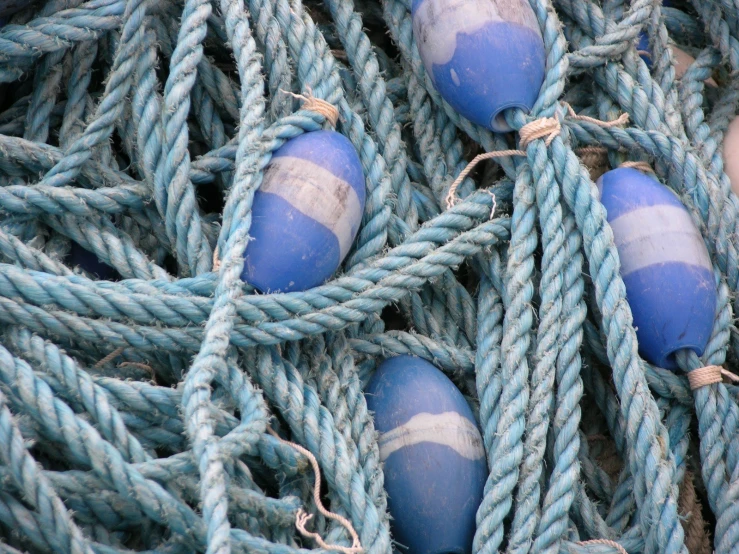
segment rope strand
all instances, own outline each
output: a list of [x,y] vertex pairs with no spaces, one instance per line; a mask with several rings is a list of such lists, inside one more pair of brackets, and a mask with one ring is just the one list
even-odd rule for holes
[[[734,328],[739,290],[739,203],[734,192],[732,139],[739,102],[739,9],[735,3],[694,1],[666,7],[655,1],[523,0],[512,9],[530,31],[540,30],[544,74],[525,99],[529,109],[507,109],[504,119],[518,134],[495,133],[466,119],[445,98],[446,78],[461,90],[493,66],[473,72],[425,65],[436,31],[482,16],[475,2],[455,2],[445,20],[422,21],[425,3],[414,13],[408,0],[327,0],[321,5],[280,0],[162,2],[154,0],[0,0],[0,52],[0,486],[0,545],[29,552],[291,553],[307,546],[347,554],[391,554],[403,514],[393,513],[391,490],[363,388],[382,359],[399,355],[421,356],[446,373],[475,413],[488,466],[481,502],[467,524],[473,554],[556,554],[563,552],[733,553],[739,543],[739,401],[736,393],[739,334]],[[717,292],[712,331],[699,358],[692,349],[675,353],[676,372],[642,361],[617,245],[594,182],[612,166],[652,173],[684,203],[707,250]],[[295,137],[331,126],[344,135],[359,156],[365,188],[363,210],[350,205],[331,151],[296,167],[327,178],[312,180],[336,201],[267,197],[296,222],[315,216],[326,237],[352,236],[334,276],[311,290],[281,294],[259,293],[241,280],[253,223],[284,229],[258,212],[255,198],[274,153]],[[416,511],[463,512],[434,498],[438,506],[418,504]],[[269,421],[280,421],[292,442],[276,437]],[[311,241],[306,235],[287,238],[286,250]],[[346,224],[340,210],[348,205],[356,218]]]
[[313,469],[315,477],[313,491],[313,499],[317,508],[322,515],[327,518],[338,522],[341,526],[345,528],[352,538],[352,546],[348,548],[343,546],[326,544],[318,534],[306,531],[305,525],[313,516],[304,512],[302,509],[297,512],[295,526],[304,537],[313,538],[320,547],[327,550],[333,550],[341,552],[345,554],[357,554],[363,551],[359,538],[351,523],[345,518],[326,509],[323,505],[321,498],[321,477],[320,468],[314,455],[309,451],[300,445],[281,438],[272,428],[268,427],[267,429],[269,433],[281,442],[293,448],[302,454],[307,457]]

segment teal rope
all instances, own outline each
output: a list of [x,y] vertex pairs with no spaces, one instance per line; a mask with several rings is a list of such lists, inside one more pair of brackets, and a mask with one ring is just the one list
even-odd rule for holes
[[[739,334],[731,332],[739,281],[738,203],[723,169],[722,139],[739,106],[739,13],[731,2],[693,2],[692,8],[659,6],[649,1],[531,0],[547,50],[547,74],[532,113],[510,112],[507,120],[517,131],[538,118],[557,118],[561,131],[525,145],[526,156],[495,159],[461,182],[455,207],[444,202],[452,182],[475,153],[516,148],[517,134],[495,135],[459,116],[436,92],[417,51],[407,0],[303,2],[283,0],[152,2],[145,0],[52,0],[24,10],[0,28],[0,424],[0,550],[11,552],[260,552],[290,554],[316,546],[293,528],[299,508],[315,513],[309,462],[266,430],[303,445],[319,460],[329,507],[352,522],[367,553],[388,553],[394,548],[376,434],[362,388],[382,358],[409,353],[432,361],[462,389],[478,417],[490,471],[476,523],[473,553],[617,552],[612,546],[582,542],[594,539],[614,540],[630,553],[686,553],[677,501],[686,468],[696,468],[715,552],[731,553],[739,542],[739,406],[735,387],[720,383],[691,391],[684,373],[712,363],[736,372]],[[640,359],[612,235],[579,148],[604,146],[612,167],[626,160],[646,160],[686,205],[708,246],[719,292],[713,334],[702,358],[681,352],[679,373],[656,368]],[[363,166],[368,196],[359,234],[339,273],[323,286],[299,293],[259,295],[240,283],[254,197],[273,152],[295,136],[328,127],[322,116],[306,110],[289,93],[309,92],[338,110],[337,129],[352,141]],[[65,262],[72,240],[118,272],[120,281],[97,281]],[[329,543],[352,544],[343,527],[316,515],[313,528]],[[677,81],[670,40],[696,53],[696,63]],[[579,114],[609,121],[628,112],[629,126],[605,127],[569,116],[565,101]],[[634,46],[642,32],[649,37],[653,68],[641,61]],[[600,457],[609,449],[621,462],[620,472],[609,475]],[[224,198],[222,213],[208,213],[210,195]],[[211,271],[216,247],[220,268]]]

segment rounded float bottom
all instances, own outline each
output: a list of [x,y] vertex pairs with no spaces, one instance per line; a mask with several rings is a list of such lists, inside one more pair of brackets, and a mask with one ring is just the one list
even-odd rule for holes
[[699,345],[682,345],[665,354],[662,368],[667,369],[675,370],[679,368],[676,357],[677,353],[684,350],[688,350],[694,352],[699,358],[704,353],[704,348]]
[[502,107],[496,112],[493,115],[490,122],[490,128],[493,132],[500,133],[511,132],[513,129],[507,122],[505,118],[505,114],[508,110],[517,109],[521,109],[526,115],[530,111],[529,106],[521,103],[511,103]]

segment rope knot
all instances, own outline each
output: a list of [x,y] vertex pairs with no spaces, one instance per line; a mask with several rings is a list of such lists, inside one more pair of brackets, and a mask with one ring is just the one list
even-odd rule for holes
[[[546,137],[545,145],[549,146],[554,139],[560,132],[562,127],[558,117],[542,117],[526,124],[519,131],[521,149],[489,152],[476,156],[464,169],[452,183],[445,199],[447,208],[451,208],[457,201],[456,192],[459,186],[477,164],[482,161],[498,157],[517,156],[527,156],[523,149],[534,140]],[[586,116],[578,115],[566,101],[564,105],[567,109],[572,119],[590,122],[604,128],[622,125],[629,121],[629,115],[625,113],[621,114],[616,120],[608,121],[602,121]]]
[[655,173],[652,167],[647,162],[643,161],[625,161],[618,166],[624,168],[631,168],[636,169],[644,173],[649,173],[653,174]]
[[695,390],[711,384],[721,383],[725,377],[734,382],[739,381],[739,377],[719,366],[715,365],[711,365],[693,370],[687,374],[691,390]]
[[339,117],[339,113],[336,107],[330,103],[313,95],[310,87],[306,87],[306,94],[297,94],[287,91],[282,91],[294,97],[303,101],[302,109],[312,111],[323,116],[332,127],[335,127]]
[[561,131],[561,124],[557,118],[553,117],[545,117],[534,120],[528,123],[521,128],[519,132],[520,138],[520,147],[524,148],[534,140],[541,138],[546,137],[545,145],[549,146],[554,139]]

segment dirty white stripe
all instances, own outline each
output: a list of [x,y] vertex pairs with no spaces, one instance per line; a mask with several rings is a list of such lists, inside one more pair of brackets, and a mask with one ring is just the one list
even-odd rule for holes
[[430,70],[433,64],[444,65],[452,59],[457,46],[457,33],[472,34],[492,22],[507,22],[519,24],[539,32],[538,24],[534,14],[526,0],[426,0],[418,8],[413,17],[414,35],[419,45],[419,49],[425,65]]
[[358,196],[348,183],[322,167],[305,159],[288,156],[274,157],[267,169],[261,191],[278,195],[299,211],[330,229],[337,238],[340,246],[341,258],[345,257],[352,244],[355,230],[361,221],[362,211]]
[[687,212],[681,207],[666,205],[644,207],[627,213],[611,222],[621,261],[622,275],[627,275],[638,270],[655,264],[676,262],[699,266],[711,269],[711,264],[702,238]]
[[392,453],[404,447],[426,442],[448,446],[464,457],[473,460],[480,459],[485,455],[480,434],[476,426],[469,420],[456,412],[447,412],[440,414],[421,413],[414,416],[406,423],[380,436],[379,440],[380,456],[383,461]]

